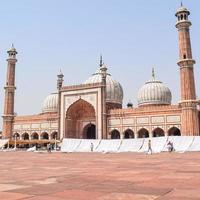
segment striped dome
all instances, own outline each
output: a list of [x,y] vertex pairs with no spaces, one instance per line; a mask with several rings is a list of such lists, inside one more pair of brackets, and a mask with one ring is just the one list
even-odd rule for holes
[[52,93],[46,97],[42,105],[42,113],[53,112],[57,112],[58,110],[58,94],[56,93]]
[[[123,98],[123,91],[122,87],[119,82],[115,81],[111,76],[111,75],[107,73],[106,80],[106,102],[113,103],[122,104]],[[101,82],[101,72],[99,68],[90,78],[83,83],[87,84],[92,83],[96,83]]]
[[167,87],[160,81],[156,80],[154,75],[154,71],[153,70],[152,78],[151,80],[146,82],[144,86],[141,87],[138,93],[138,97],[137,98],[138,102],[138,106],[149,105],[170,105],[172,97],[171,92],[168,87]]

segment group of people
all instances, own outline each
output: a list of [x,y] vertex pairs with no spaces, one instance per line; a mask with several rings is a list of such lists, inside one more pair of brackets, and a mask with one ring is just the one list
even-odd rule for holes
[[[167,146],[168,152],[176,151],[175,150],[173,144],[173,142],[169,141],[168,140]],[[152,154],[153,152],[150,138],[148,141],[148,149],[147,154]]]

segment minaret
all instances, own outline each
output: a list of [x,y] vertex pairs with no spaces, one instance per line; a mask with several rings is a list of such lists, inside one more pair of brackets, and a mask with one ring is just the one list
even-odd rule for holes
[[100,57],[100,67],[102,82],[103,85],[102,90],[102,139],[106,139],[107,137],[107,120],[106,105],[106,84],[107,68],[105,64],[104,65],[102,58],[102,54]]
[[11,49],[7,51],[8,55],[7,63],[8,61],[7,68],[7,75],[6,84],[4,88],[5,90],[5,96],[4,109],[3,122],[3,138],[12,138],[13,129],[14,111],[14,96],[16,87],[15,86],[15,66],[17,61],[16,56],[17,52],[13,45],[12,45]]
[[176,24],[176,28],[178,29],[179,39],[179,60],[177,64],[179,65],[180,69],[180,73],[181,95],[181,100],[180,104],[182,108],[181,132],[182,135],[199,135],[199,126],[198,119],[197,104],[195,86],[194,74],[193,69],[193,65],[195,64],[195,60],[192,57],[192,52],[190,38],[190,32],[189,27],[191,26],[191,22],[189,21],[188,17],[190,13],[186,8],[182,6],[181,2],[181,7],[177,10],[176,15],[176,16],[178,20]]

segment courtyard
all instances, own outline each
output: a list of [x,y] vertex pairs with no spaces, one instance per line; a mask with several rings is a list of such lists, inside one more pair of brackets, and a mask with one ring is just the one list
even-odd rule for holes
[[65,200],[151,200],[177,200],[182,199],[187,200],[196,200],[200,199],[200,153],[165,153],[149,155],[145,154],[125,153],[112,154],[92,153],[49,153],[45,152],[41,153],[25,152],[0,152],[0,200]]

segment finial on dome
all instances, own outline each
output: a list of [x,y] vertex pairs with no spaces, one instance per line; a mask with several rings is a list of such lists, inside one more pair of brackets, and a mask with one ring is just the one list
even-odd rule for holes
[[63,74],[61,69],[60,67],[60,71],[59,74]]
[[100,68],[103,64],[102,53],[101,55],[100,53]]
[[154,66],[152,69],[152,79],[154,80],[155,79],[155,75]]

